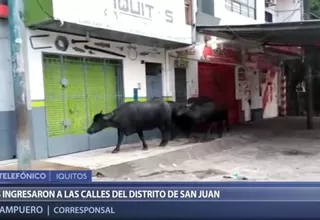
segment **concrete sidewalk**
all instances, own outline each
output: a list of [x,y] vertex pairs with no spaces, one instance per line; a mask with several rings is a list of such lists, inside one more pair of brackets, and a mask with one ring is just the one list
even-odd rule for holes
[[[47,162],[39,160],[37,161],[32,161],[32,170],[88,170],[87,168],[83,167],[71,166],[58,163]],[[1,161],[0,164],[0,170],[17,170],[17,160],[11,160],[7,161]]]
[[142,160],[149,160],[149,158],[158,157],[165,154],[171,154],[174,152],[189,148],[197,144],[185,144],[189,141],[185,139],[180,139],[175,141],[171,141],[166,147],[160,147],[158,146],[161,141],[162,140],[156,139],[147,141],[149,148],[150,149],[146,151],[142,151],[142,146],[140,142],[132,144],[126,145],[122,145],[119,154],[112,154],[111,152],[115,147],[110,147],[106,148],[83,152],[46,159],[42,161],[49,163],[61,164],[66,165],[72,167],[81,167],[92,170],[95,177],[98,173],[106,175],[106,173],[115,173],[112,175],[123,174],[129,172],[130,168],[124,168],[126,164],[132,163],[133,161]]
[[[120,164],[155,156],[190,147],[192,145],[184,145],[188,140],[184,139],[180,139],[176,141],[171,141],[168,146],[164,147],[159,147],[160,140],[154,139],[156,140],[147,141],[149,146],[149,151],[142,151],[141,149],[142,147],[140,142],[128,145],[121,145],[121,151],[117,154],[110,154],[114,147],[110,147],[106,148],[88,151],[72,154],[34,161],[32,163],[32,170],[92,170],[94,175],[105,168],[111,166],[116,166]],[[0,161],[0,170],[17,170],[17,159],[12,160]]]
[[[228,148],[240,143],[247,144],[255,141],[254,136],[246,137],[241,134],[232,132],[231,134],[228,134],[221,139],[206,142],[190,143],[190,141],[186,139],[179,139],[169,142],[168,146],[164,147],[159,147],[160,140],[158,139],[147,141],[150,149],[147,151],[141,151],[142,146],[140,142],[128,145],[123,145],[120,152],[117,154],[110,154],[114,147],[111,147],[78,153],[41,160],[35,161],[32,164],[32,170],[93,170],[93,176],[101,176],[111,178],[115,178],[135,172],[136,173],[140,171],[143,173],[146,168],[151,169],[158,169],[160,164],[161,165],[180,163],[186,160],[199,158],[212,153],[220,149]],[[8,161],[0,162],[0,170],[13,170],[17,169],[16,159]]]

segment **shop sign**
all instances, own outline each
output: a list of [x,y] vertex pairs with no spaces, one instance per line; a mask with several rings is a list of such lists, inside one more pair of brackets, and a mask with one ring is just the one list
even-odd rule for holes
[[106,8],[104,11],[105,16],[108,16],[108,13],[114,14],[116,16],[121,16],[121,14],[126,14],[126,15],[138,18],[150,20],[154,20],[154,17],[158,15],[159,14],[164,16],[160,18],[164,18],[164,22],[173,23],[174,21],[173,13],[170,9],[166,9],[166,8],[158,10],[154,5],[149,3],[151,2],[145,3],[143,1],[127,0],[114,0],[113,3],[113,9]]
[[176,42],[191,44],[192,42],[191,26],[186,24],[185,17],[185,5],[184,0],[180,0],[170,1],[170,4],[166,4],[162,1],[158,0],[95,0],[93,5],[86,1],[72,0],[65,1],[57,0],[53,0],[53,5],[54,17],[58,18],[62,21],[98,28],[105,29],[149,37]]
[[175,61],[175,68],[187,68],[188,66],[188,51],[181,51],[177,52],[177,57]]

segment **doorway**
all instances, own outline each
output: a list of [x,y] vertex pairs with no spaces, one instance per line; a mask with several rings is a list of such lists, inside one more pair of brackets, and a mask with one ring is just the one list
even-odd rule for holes
[[162,65],[163,64],[146,62],[146,72],[147,100],[160,99],[162,99]]
[[184,102],[187,100],[187,96],[186,79],[186,69],[184,68],[175,68],[175,92],[176,102]]

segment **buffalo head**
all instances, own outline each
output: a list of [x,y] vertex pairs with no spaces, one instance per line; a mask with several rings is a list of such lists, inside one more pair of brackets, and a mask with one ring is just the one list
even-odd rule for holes
[[177,110],[177,116],[179,116],[186,115],[190,110],[192,106],[192,102],[191,104],[188,104],[180,106],[179,107]]
[[93,121],[89,128],[87,129],[87,133],[91,135],[92,134],[96,133],[108,127],[114,126],[112,120],[115,115],[113,112],[105,114],[102,113],[102,110],[101,112],[97,114],[93,117]]

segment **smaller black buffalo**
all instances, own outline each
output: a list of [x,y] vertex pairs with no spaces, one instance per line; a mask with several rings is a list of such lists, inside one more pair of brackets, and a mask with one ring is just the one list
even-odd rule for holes
[[101,112],[95,115],[93,119],[93,122],[86,132],[89,134],[93,134],[98,132],[108,127],[112,127],[117,128],[118,135],[118,139],[116,147],[111,153],[116,153],[120,151],[120,146],[123,140],[124,135],[128,136],[137,133],[143,145],[143,150],[147,150],[148,147],[144,139],[143,131],[147,130],[151,130],[155,128],[159,128],[162,134],[162,140],[159,146],[167,146],[170,136],[172,117],[171,107],[168,102],[158,101],[138,102],[128,102],[123,104],[112,112],[110,113],[104,114]]
[[217,122],[217,126],[218,136],[221,138],[223,134],[223,122],[227,123],[226,124],[226,130],[229,131],[228,109],[226,107],[222,106],[218,106],[210,97],[203,96],[201,97],[195,98],[191,98],[188,100],[188,104],[180,108],[177,113],[178,116],[185,115],[191,118],[194,122],[198,124],[203,123],[210,123],[210,125],[205,136],[208,136],[212,131],[213,127],[212,127],[214,122]]
[[195,125],[194,121],[189,117],[185,115],[178,115],[178,111],[186,105],[186,103],[180,103],[172,101],[166,101],[170,104],[172,111],[172,122],[171,139],[173,139],[180,133],[184,134],[185,136],[189,138],[192,130]]

